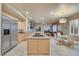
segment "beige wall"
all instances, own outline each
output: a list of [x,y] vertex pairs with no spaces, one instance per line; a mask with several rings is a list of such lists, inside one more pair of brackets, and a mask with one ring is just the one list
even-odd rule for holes
[[18,21],[18,29],[22,29],[21,30],[25,31],[26,28],[25,21]]
[[18,29],[23,31],[24,33],[19,33],[18,36],[18,43],[19,43],[24,40],[25,40],[26,35],[25,37],[26,32],[25,32],[26,26],[26,22],[24,21],[20,21],[19,19],[18,24]]

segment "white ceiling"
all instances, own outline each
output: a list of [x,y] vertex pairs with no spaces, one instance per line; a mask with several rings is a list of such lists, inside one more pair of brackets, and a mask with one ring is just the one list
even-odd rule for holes
[[[54,23],[58,21],[57,19],[63,17],[68,17],[74,14],[79,12],[79,4],[75,3],[77,4],[65,4],[51,3],[10,3],[12,4],[7,4],[9,5],[13,8],[20,12],[23,16],[27,18],[31,17],[32,19],[31,20],[35,22],[42,23],[43,21],[44,18],[44,22],[47,23]],[[28,14],[25,13],[28,11]]]

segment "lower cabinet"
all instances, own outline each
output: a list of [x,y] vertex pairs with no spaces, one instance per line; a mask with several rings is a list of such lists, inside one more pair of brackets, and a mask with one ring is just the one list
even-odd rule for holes
[[48,40],[42,39],[43,40],[37,39],[32,40],[34,39],[30,40],[28,40],[27,43],[27,55],[50,55],[50,46],[49,48],[50,44],[50,41],[47,39]]
[[27,53],[28,51],[28,55],[36,55],[38,52],[37,47],[38,49],[37,45],[38,47],[37,42],[38,44],[37,40],[29,40],[27,46],[28,44],[27,51],[28,49]]
[[49,44],[49,40],[40,40],[37,42],[39,43],[38,46],[39,46],[38,49],[39,55],[49,55],[50,51],[49,48],[50,50]]

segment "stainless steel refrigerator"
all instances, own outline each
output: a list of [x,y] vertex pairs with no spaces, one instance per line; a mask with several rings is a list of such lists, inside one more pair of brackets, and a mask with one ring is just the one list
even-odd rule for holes
[[18,33],[18,22],[17,21],[13,19],[3,15],[1,19],[2,19],[1,24],[1,54],[3,55],[4,54],[11,49],[17,45]]

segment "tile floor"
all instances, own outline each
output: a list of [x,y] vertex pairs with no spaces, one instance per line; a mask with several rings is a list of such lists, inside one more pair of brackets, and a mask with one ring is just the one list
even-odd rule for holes
[[19,44],[14,48],[5,54],[3,55],[6,56],[26,56],[27,54],[27,49],[26,51],[27,44],[26,46],[26,41],[23,41],[23,42]]
[[[51,56],[79,56],[79,49],[74,48],[74,49],[67,48],[66,46],[64,46],[58,45],[54,48],[51,47]],[[27,56],[27,49],[26,51],[27,46],[26,43],[28,42],[24,41],[17,46],[4,55],[5,56]],[[51,46],[52,46],[52,45],[51,44]]]

